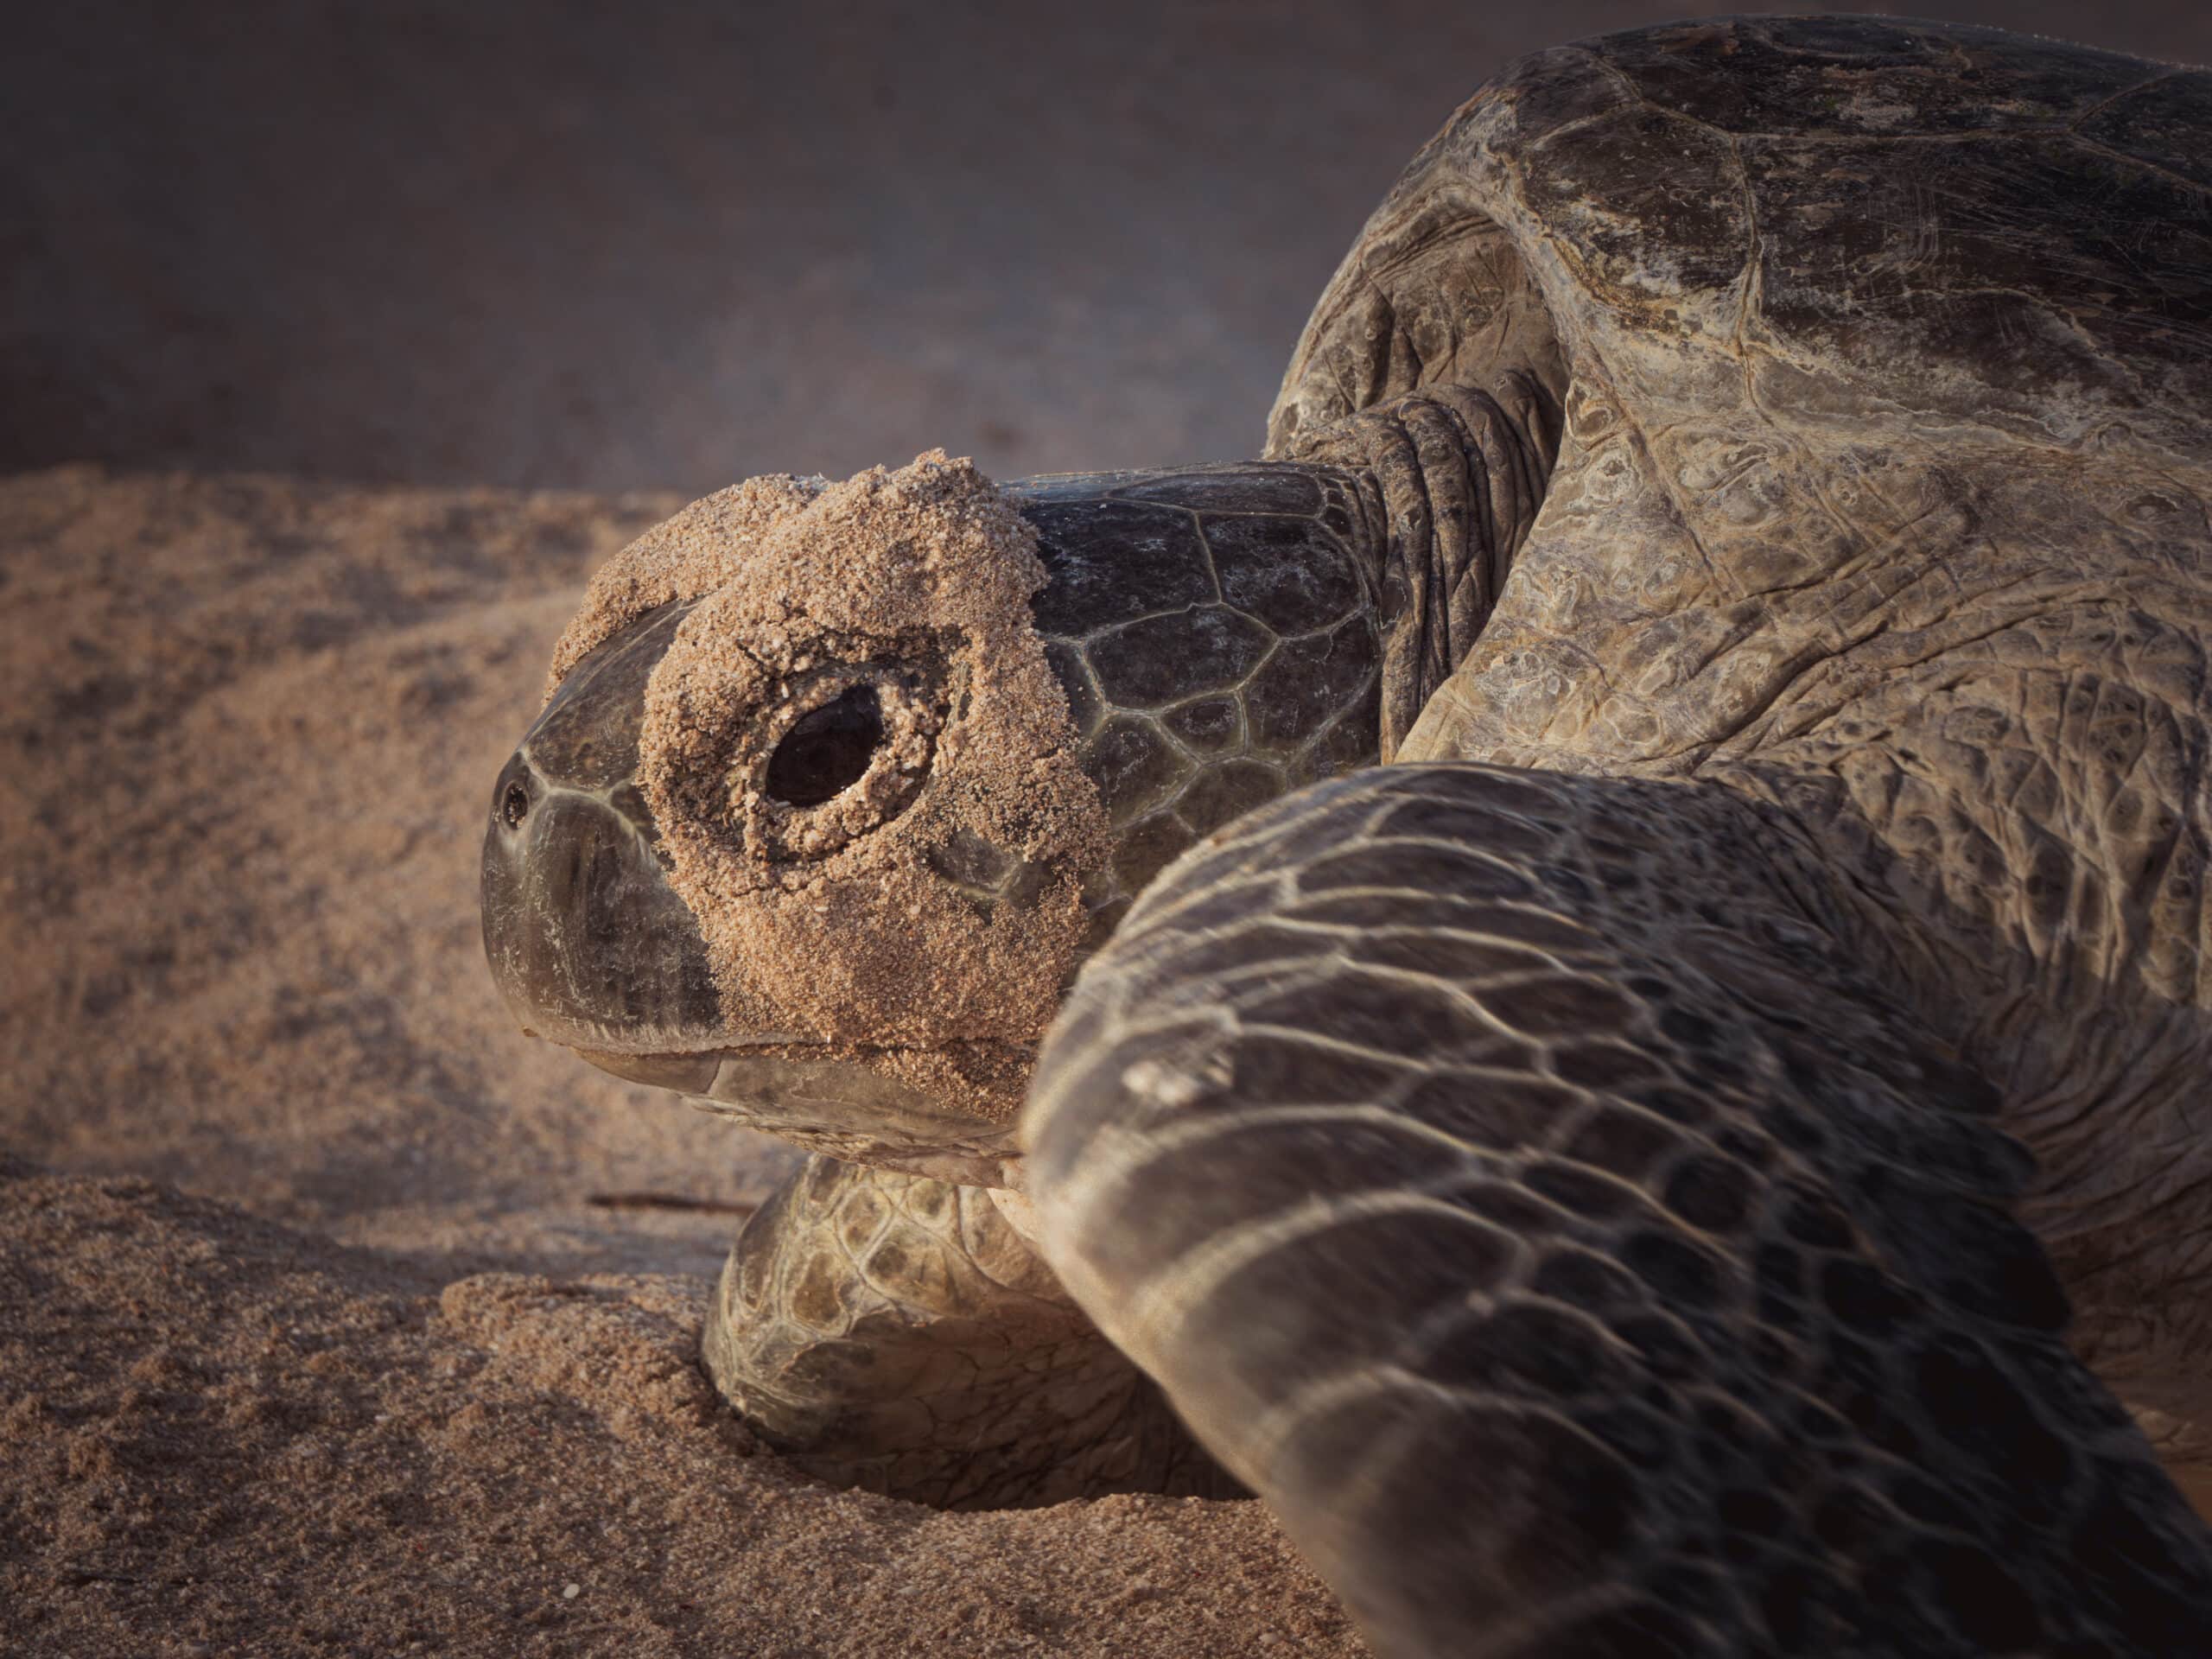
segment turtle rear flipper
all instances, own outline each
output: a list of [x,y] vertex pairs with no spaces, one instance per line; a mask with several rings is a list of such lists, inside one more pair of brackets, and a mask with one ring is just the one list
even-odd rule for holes
[[944,1509],[1027,1508],[1120,1491],[1227,1497],[1242,1491],[1188,1436],[1151,1381],[1100,1334],[982,1189],[814,1156],[744,1227],[709,1311],[703,1352],[709,1373],[724,1396],[787,1463],[818,1478]]

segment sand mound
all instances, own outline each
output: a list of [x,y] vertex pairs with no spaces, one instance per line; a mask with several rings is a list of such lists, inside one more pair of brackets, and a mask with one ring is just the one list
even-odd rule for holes
[[121,478],[80,467],[0,482],[0,1039],[9,1055],[0,1145],[46,1167],[0,1164],[0,1648],[39,1655],[353,1652],[860,1655],[1357,1653],[1342,1618],[1256,1506],[1122,1498],[1015,1515],[950,1516],[804,1484],[748,1448],[696,1370],[697,1328],[734,1219],[791,1166],[783,1150],[519,1036],[487,982],[474,914],[475,861],[492,778],[535,709],[542,667],[593,566],[679,505],[676,500],[365,491],[260,480]]
[[691,1277],[474,1275],[445,1282],[383,1254],[340,1247],[143,1180],[42,1178],[17,1169],[0,1179],[0,1595],[13,1651],[79,1655],[376,1652],[866,1655],[920,1651],[1125,1655],[1356,1652],[1332,1602],[1294,1561],[1257,1505],[1126,1498],[1000,1515],[951,1516],[808,1485],[757,1455],[694,1363],[706,1289]]

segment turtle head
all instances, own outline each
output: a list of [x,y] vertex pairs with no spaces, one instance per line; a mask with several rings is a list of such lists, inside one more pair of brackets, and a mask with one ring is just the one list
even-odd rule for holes
[[1071,718],[1034,629],[1028,597],[1044,581],[1033,534],[1001,494],[966,465],[936,456],[835,486],[787,479],[753,480],[696,504],[609,563],[556,653],[552,695],[496,782],[482,860],[482,916],[493,975],[521,1024],[621,1076],[671,1088],[832,1155],[998,1184],[1033,1048],[1052,1015],[1085,931],[1083,887],[1106,855],[1098,792],[1077,763]]
[[1000,491],[964,465],[935,456],[839,484],[759,479],[696,504],[609,562],[556,653],[550,696],[494,784],[481,863],[483,936],[496,982],[521,1025],[621,1077],[667,1088],[817,1151],[967,1183],[1019,1185],[1014,1124],[1035,1048],[1075,969],[1157,868],[1219,823],[1299,783],[1375,759],[1376,627],[1351,525],[1325,476],[1287,466],[1036,480]]

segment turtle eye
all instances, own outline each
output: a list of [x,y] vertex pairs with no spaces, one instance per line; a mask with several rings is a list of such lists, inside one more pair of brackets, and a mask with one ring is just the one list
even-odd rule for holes
[[523,783],[518,780],[509,785],[503,796],[499,810],[501,819],[510,830],[518,828],[526,815],[530,805],[529,793]]
[[874,685],[864,683],[852,686],[831,702],[809,712],[794,723],[770,757],[765,779],[766,792],[772,799],[798,808],[817,806],[836,797],[864,776],[886,736],[881,706]]

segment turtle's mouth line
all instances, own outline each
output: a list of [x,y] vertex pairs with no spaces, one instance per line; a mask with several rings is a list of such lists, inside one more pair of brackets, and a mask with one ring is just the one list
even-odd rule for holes
[[626,1079],[695,1096],[708,1092],[724,1061],[774,1059],[803,1064],[809,1059],[865,1062],[897,1056],[946,1052],[952,1049],[987,1050],[1033,1059],[1037,1046],[1034,1043],[981,1042],[940,1046],[837,1041],[795,1036],[721,1043],[695,1049],[624,1052],[569,1043],[569,1051],[594,1067]]

